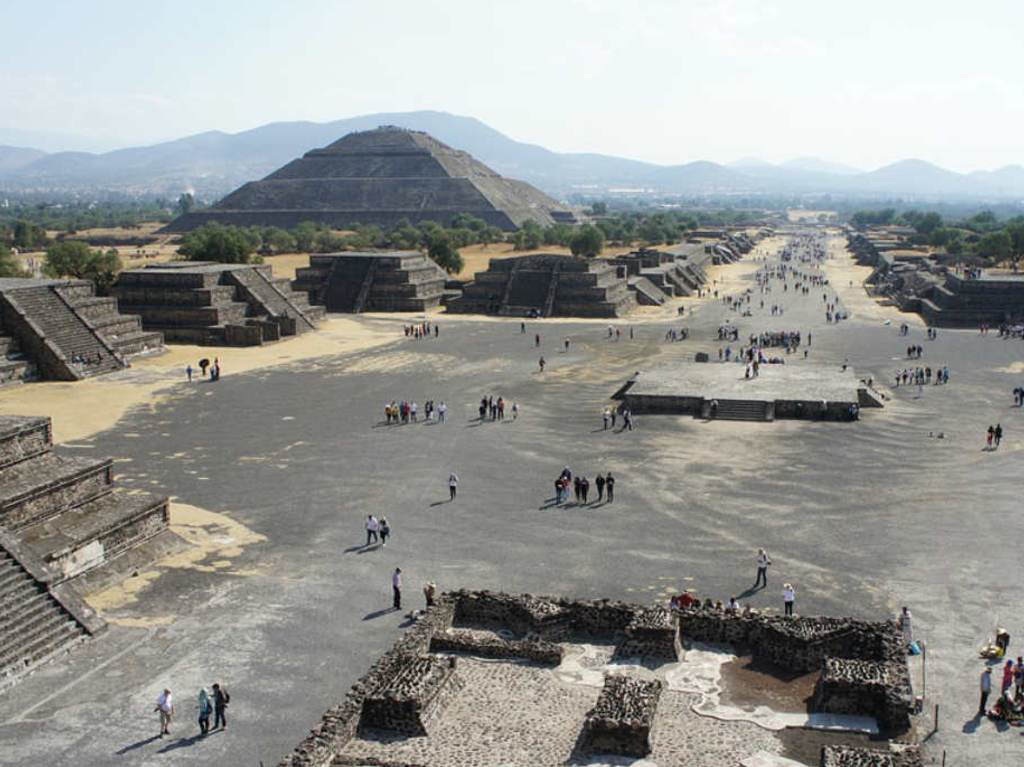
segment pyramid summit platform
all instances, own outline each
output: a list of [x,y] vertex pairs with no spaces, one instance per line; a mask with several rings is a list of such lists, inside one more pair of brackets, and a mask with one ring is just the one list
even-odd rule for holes
[[425,133],[393,127],[384,127],[374,130],[351,133],[324,148],[312,150],[259,181],[248,182],[209,209],[186,214],[172,221],[163,231],[184,233],[210,222],[241,226],[274,226],[289,229],[306,220],[339,229],[361,224],[393,227],[405,219],[413,224],[430,220],[447,227],[458,213],[470,214],[508,232],[531,220],[545,227],[557,222],[575,223],[572,211],[525,182],[504,178],[467,153],[453,149]]

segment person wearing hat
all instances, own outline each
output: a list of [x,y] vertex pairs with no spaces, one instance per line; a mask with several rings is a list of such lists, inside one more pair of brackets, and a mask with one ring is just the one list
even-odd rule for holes
[[795,599],[795,590],[790,583],[785,583],[783,588],[784,612],[786,616],[792,616]]

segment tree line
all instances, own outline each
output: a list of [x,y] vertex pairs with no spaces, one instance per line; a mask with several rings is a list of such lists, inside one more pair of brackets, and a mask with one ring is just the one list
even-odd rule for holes
[[879,210],[864,210],[855,212],[851,217],[851,223],[860,227],[875,225],[899,225],[911,227],[916,231],[908,239],[911,244],[924,245],[940,248],[948,254],[994,265],[1008,261],[1018,262],[1024,255],[1024,216],[1020,215],[1002,220],[991,211],[985,210],[963,218],[947,220],[937,212],[912,210],[898,212],[893,207]]

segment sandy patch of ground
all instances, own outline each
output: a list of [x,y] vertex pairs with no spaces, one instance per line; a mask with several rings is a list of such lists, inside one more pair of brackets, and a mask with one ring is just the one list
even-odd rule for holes
[[[185,540],[189,546],[154,563],[153,568],[128,578],[117,584],[87,595],[86,600],[91,607],[101,614],[115,611],[138,602],[141,594],[147,589],[165,572],[172,569],[190,569],[206,573],[228,573],[232,575],[250,575],[249,571],[231,570],[232,560],[241,555],[246,547],[263,542],[266,538],[227,516],[179,502],[172,502],[170,506],[170,529]],[[108,621],[126,626],[145,627],[170,623],[174,618],[167,616],[121,618],[105,616]]]
[[863,319],[871,321],[880,321],[889,320],[895,323],[906,323],[911,326],[924,327],[925,325],[919,314],[903,313],[897,307],[883,305],[865,291],[864,284],[873,271],[871,267],[858,265],[840,237],[829,241],[830,258],[824,263],[823,268],[843,304],[851,313],[853,319]]
[[789,209],[787,212],[788,221],[798,223],[807,219],[816,219],[821,216],[833,217],[837,215],[835,211],[822,210]]
[[265,346],[241,348],[173,345],[164,354],[134,359],[131,370],[77,382],[39,382],[0,389],[0,414],[51,416],[55,442],[73,442],[113,427],[127,412],[138,407],[154,407],[171,394],[170,388],[176,385],[185,386],[185,368],[190,362],[195,369],[200,358],[219,358],[225,376],[323,356],[343,354],[374,348],[396,340],[395,329],[379,324],[333,316],[322,323],[318,331]]

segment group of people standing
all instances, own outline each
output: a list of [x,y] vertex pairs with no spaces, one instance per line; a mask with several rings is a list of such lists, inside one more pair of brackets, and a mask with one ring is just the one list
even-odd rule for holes
[[[206,378],[209,369],[209,381],[217,381],[221,376],[221,368],[218,357],[215,357],[212,364],[208,358],[203,358],[198,361],[198,366],[201,372],[202,377]],[[186,367],[186,376],[188,382],[192,382],[195,371],[190,362]]]
[[[506,402],[501,395],[495,399],[493,395],[486,397],[482,397],[478,408],[479,420],[483,421],[488,419],[492,421],[499,421],[505,419]],[[518,419],[519,409],[518,403],[513,402],[510,409],[512,420]]]
[[404,326],[404,332],[406,337],[416,339],[429,338],[432,330],[435,338],[439,337],[439,329],[436,324],[432,324],[429,320],[426,320],[418,324]]
[[[197,705],[198,715],[197,719],[201,734],[206,735],[211,731],[210,720],[212,714],[214,718],[213,729],[227,729],[226,709],[230,701],[230,694],[218,683],[214,683],[210,692],[201,687],[198,694]],[[170,689],[166,688],[157,696],[156,705],[154,711],[159,714],[160,730],[160,737],[171,734],[170,727],[176,712],[174,698]]]
[[[555,481],[555,502],[557,506],[568,501],[570,489],[574,494],[576,505],[585,505],[589,503],[590,481],[584,476],[574,475],[567,465]],[[598,474],[594,482],[597,493],[596,503],[603,503],[607,492],[607,504],[614,501],[615,478],[610,471],[605,474]]]
[[[385,420],[388,425],[405,424],[418,421],[418,404],[414,402],[400,401],[402,402],[392,401],[385,405]],[[426,422],[433,422],[435,412],[440,423],[446,422],[447,406],[443,400],[435,406],[434,400],[427,400],[424,406],[424,413]]]

